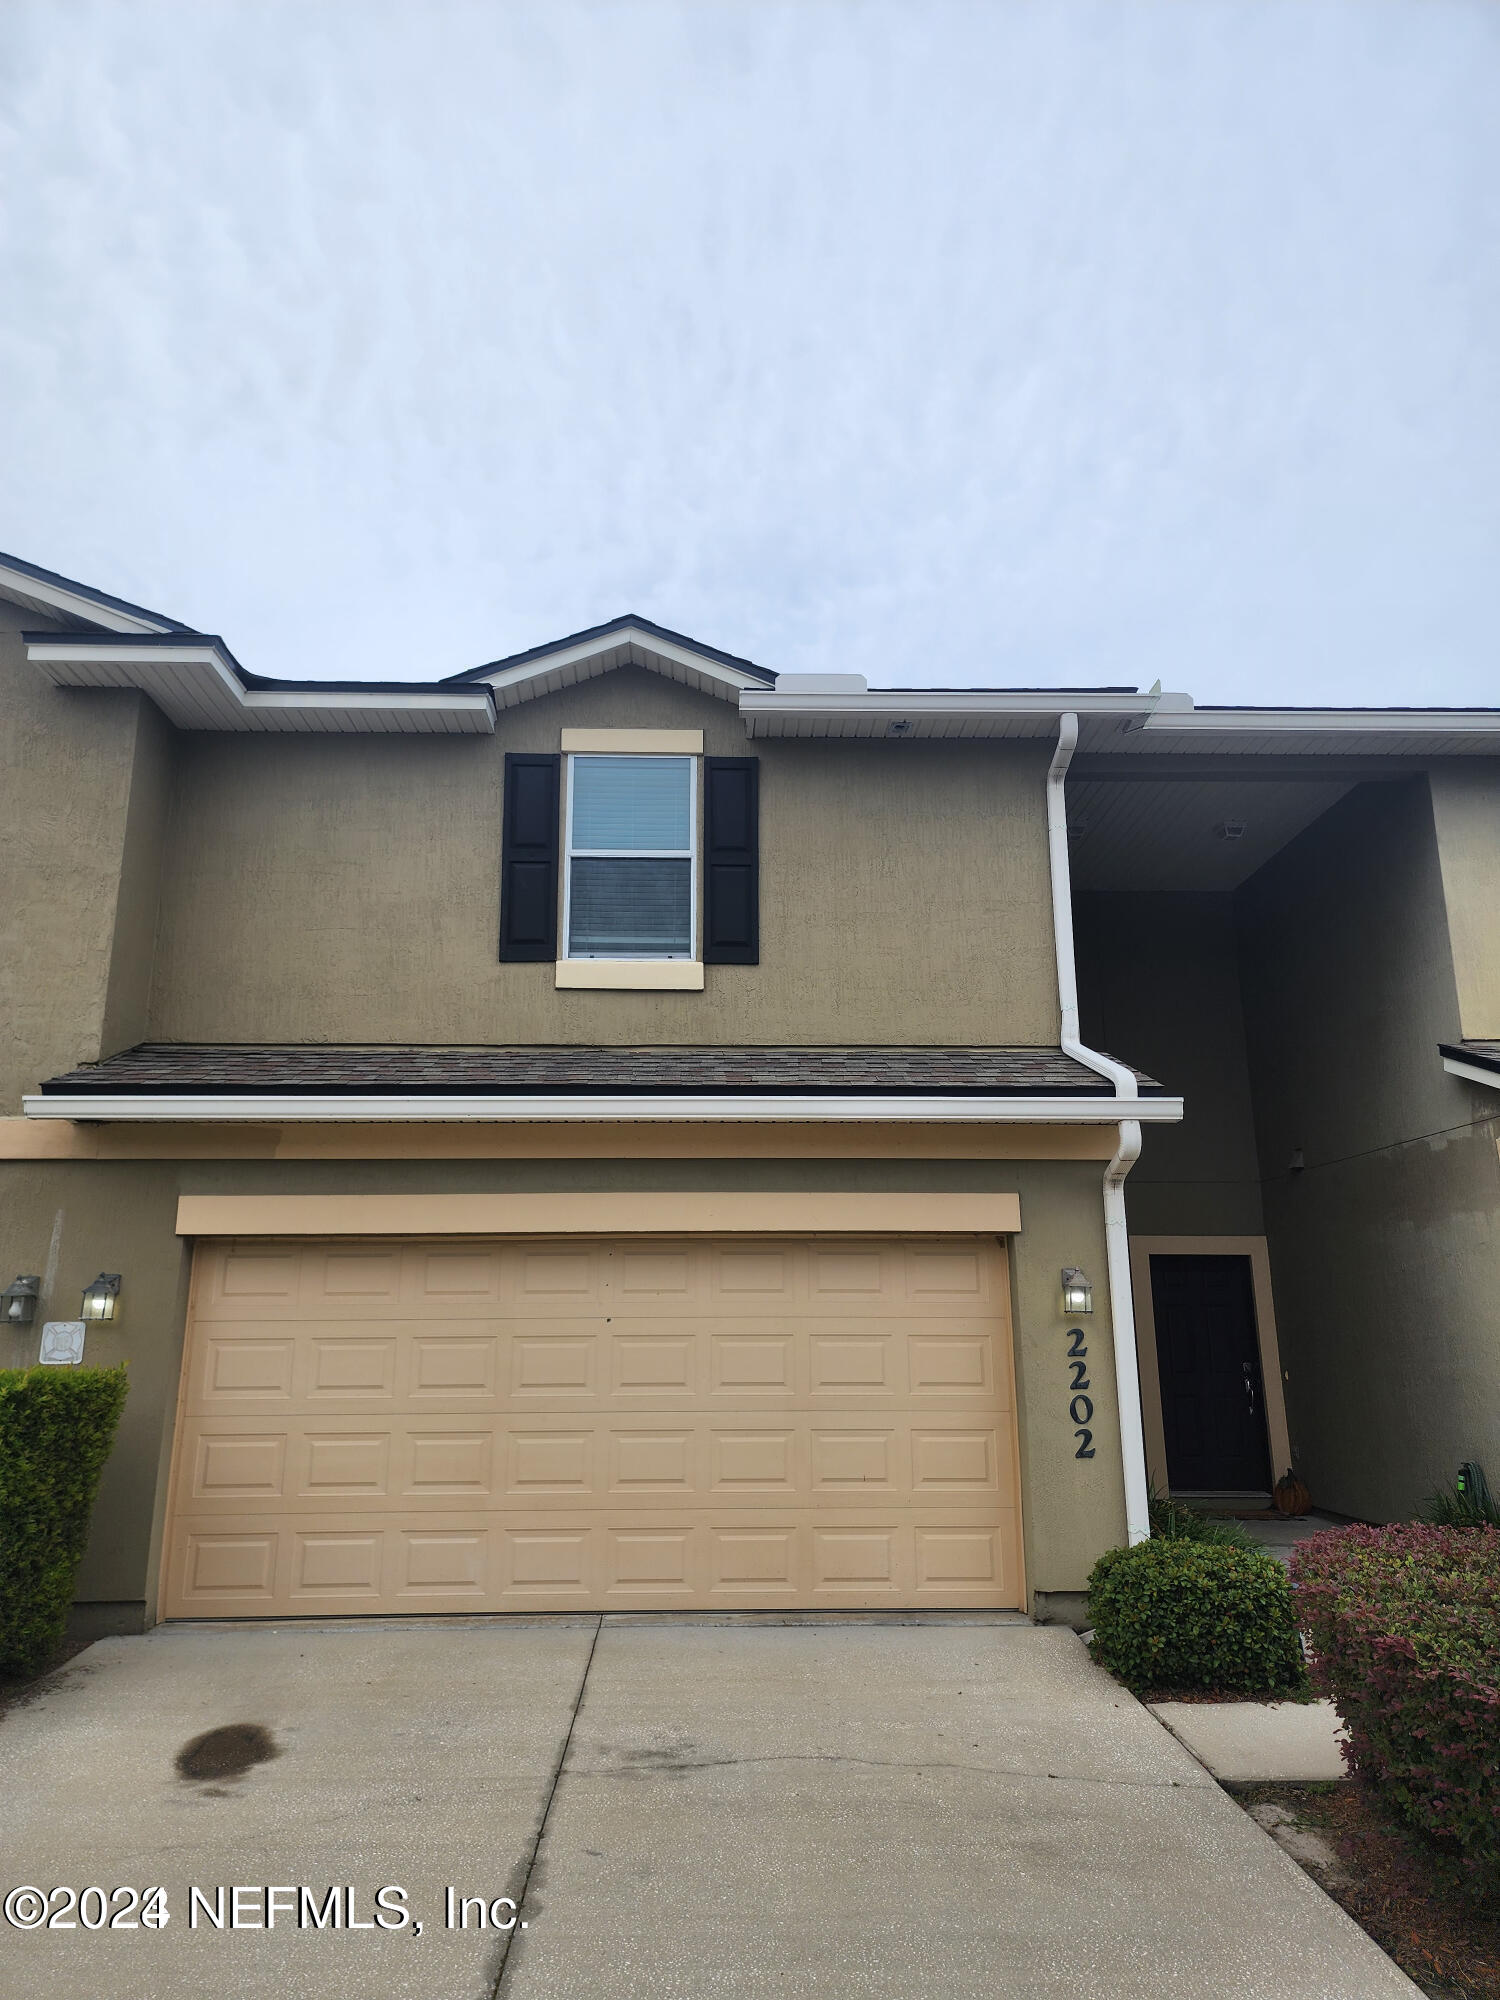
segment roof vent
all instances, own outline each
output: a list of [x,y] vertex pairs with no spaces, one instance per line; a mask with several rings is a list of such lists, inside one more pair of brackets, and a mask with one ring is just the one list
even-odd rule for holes
[[1247,830],[1246,822],[1227,819],[1215,824],[1213,830],[1214,836],[1221,841],[1236,842],[1243,838]]

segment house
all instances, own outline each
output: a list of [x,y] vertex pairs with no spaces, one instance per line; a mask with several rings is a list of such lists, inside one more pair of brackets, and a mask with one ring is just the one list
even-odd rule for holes
[[1015,1607],[1075,1620],[1098,1552],[1146,1531],[1146,1486],[1259,1498],[1291,1462],[1328,1509],[1375,1519],[1402,1512],[1465,1458],[1500,1463],[1500,926],[1500,711],[1213,709],[1156,689],[870,689],[857,674],[780,675],[632,616],[434,683],[273,682],[241,669],[222,640],[18,560],[0,559],[0,812],[6,861],[0,982],[0,1240],[11,1363],[35,1361],[44,1325],[83,1321],[86,1361],[129,1360],[133,1386],[78,1587],[83,1630],[138,1630],[160,1618],[641,1608]]

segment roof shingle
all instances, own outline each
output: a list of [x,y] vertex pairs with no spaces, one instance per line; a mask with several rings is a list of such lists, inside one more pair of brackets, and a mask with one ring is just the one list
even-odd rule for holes
[[[42,1095],[117,1094],[229,1095],[278,1094],[356,1095],[750,1092],[1110,1096],[1109,1082],[1056,1047],[738,1047],[211,1045],[144,1044],[45,1081]],[[1137,1071],[1142,1094],[1160,1094],[1161,1086]]]

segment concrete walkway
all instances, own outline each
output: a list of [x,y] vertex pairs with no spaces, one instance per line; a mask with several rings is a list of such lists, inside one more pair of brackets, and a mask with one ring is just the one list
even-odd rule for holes
[[1349,1774],[1340,1748],[1345,1735],[1337,1709],[1330,1700],[1311,1701],[1198,1703],[1171,1701],[1150,1704],[1151,1712],[1219,1780],[1232,1784],[1276,1782],[1315,1783],[1338,1781]]
[[[595,1619],[174,1628],[95,1644],[0,1725],[3,1885],[164,1885],[172,1917],[165,1930],[4,1932],[6,1979],[31,2000],[240,2000],[240,1995],[331,2000],[598,2000],[883,1996],[882,2000],[1090,1999],[1382,2000],[1416,1990],[1155,1720],[1092,1664],[1071,1632],[984,1621],[791,1625]],[[335,1914],[369,1925],[378,1888],[398,1884],[421,1929],[313,1929],[294,1891],[344,1886]],[[447,1885],[463,1898],[515,1897],[526,1929],[447,1929]],[[241,1928],[188,1925],[191,1886],[240,1888]],[[175,1763],[206,1731],[258,1723],[274,1756],[233,1769],[256,1749],[253,1729],[192,1750],[185,1777]]]

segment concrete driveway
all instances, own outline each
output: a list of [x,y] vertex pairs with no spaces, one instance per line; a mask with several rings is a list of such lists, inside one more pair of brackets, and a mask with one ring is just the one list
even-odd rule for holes
[[7,1988],[39,2000],[216,1999],[529,2000],[869,1995],[904,2000],[1055,1996],[1373,2000],[1418,1992],[1143,1709],[1093,1666],[1072,1633],[995,1620],[819,1624],[591,1619],[168,1628],[92,1646],[0,1724],[0,1888],[164,1888],[167,1926],[92,1930],[101,1899],[50,1903],[75,1929],[0,1927]]

